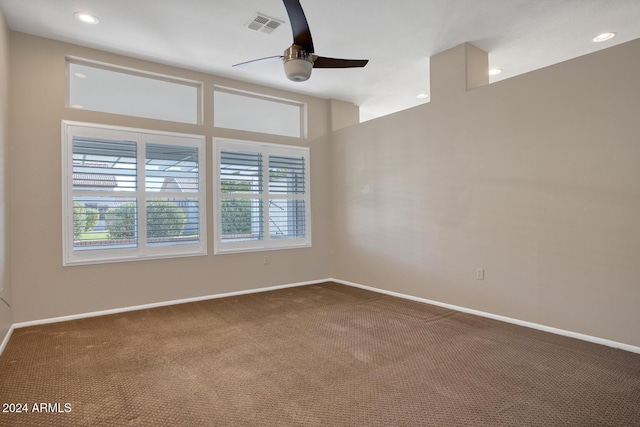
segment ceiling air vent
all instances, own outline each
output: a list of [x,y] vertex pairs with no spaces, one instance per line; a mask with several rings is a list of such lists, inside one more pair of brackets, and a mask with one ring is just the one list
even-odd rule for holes
[[272,18],[258,12],[255,16],[244,25],[253,30],[258,31],[269,34],[279,27],[279,26],[285,22]]

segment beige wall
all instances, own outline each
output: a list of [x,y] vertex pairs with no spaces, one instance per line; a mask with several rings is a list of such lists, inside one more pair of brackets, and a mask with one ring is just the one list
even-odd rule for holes
[[331,99],[329,104],[330,112],[330,129],[333,131],[359,123],[359,107],[347,102]]
[[[322,279],[329,276],[328,255],[326,161],[327,144],[322,137],[329,131],[329,101],[260,87],[45,39],[11,32],[12,107],[11,144],[11,209],[14,240],[12,244],[15,322],[20,322],[177,299]],[[208,193],[207,205],[209,256],[84,266],[62,267],[61,214],[61,123],[62,119],[207,135],[207,156],[211,157],[211,141],[213,136],[260,140],[266,142],[311,146],[313,248],[271,251],[269,265],[263,265],[263,253],[213,255],[212,198]],[[65,54],[204,82],[204,106],[205,126],[180,124],[65,108]],[[309,119],[307,140],[216,129],[212,125],[212,95],[215,84],[308,102]],[[207,177],[212,177],[211,162],[207,161]]]
[[[13,239],[11,244],[14,322],[18,322],[332,277],[639,346],[640,296],[640,136],[639,40],[468,92],[453,86],[458,76],[469,80],[458,56],[438,55],[432,65],[432,101],[428,104],[355,126],[349,126],[353,108],[342,103],[292,94],[11,32],[11,211]],[[309,103],[309,140],[301,143],[312,148],[313,248],[270,252],[270,265],[262,265],[263,252],[213,256],[213,229],[208,226],[209,256],[62,268],[60,122],[64,119],[207,135],[209,156],[212,136],[255,139],[253,134],[212,128],[209,120],[204,126],[169,123],[65,108],[64,55],[71,55],[203,81],[208,95],[216,84],[292,98]],[[260,135],[265,142],[300,144],[299,140]],[[205,118],[212,115],[212,98],[205,96]],[[475,268],[485,268],[486,280],[475,281]],[[211,198],[208,194],[208,224],[212,223]],[[0,82],[7,81],[0,67]]]
[[[332,204],[332,276],[340,279],[629,344],[640,346],[640,40],[635,41],[467,92],[438,87],[449,83],[453,75],[465,77],[464,69],[456,68],[459,58],[432,61],[432,94],[450,94],[435,98],[428,104],[334,132],[329,155]],[[476,268],[485,268],[485,281],[476,281]]]
[[[11,303],[10,261],[10,248],[9,203],[8,138],[9,112],[9,67],[8,63],[9,51],[9,34],[1,8],[0,10],[0,286],[3,290],[0,295],[5,300]],[[0,343],[1,343],[13,322],[12,311],[4,302],[0,301]]]

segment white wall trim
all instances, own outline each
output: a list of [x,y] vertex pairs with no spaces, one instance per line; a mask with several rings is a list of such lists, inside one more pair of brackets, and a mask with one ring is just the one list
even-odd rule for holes
[[56,317],[24,322],[19,322],[12,325],[12,329],[67,321],[101,316],[160,307],[220,298],[263,292],[293,287],[304,286],[327,282],[329,279],[318,280],[288,284],[238,291],[174,300],[153,303],[91,312],[65,316]]
[[536,323],[472,309],[432,300],[381,289],[339,279],[332,278],[327,280],[342,284],[405,299],[437,306],[475,315],[513,324],[581,340],[640,354],[640,347],[614,341],[570,331],[547,326]]
[[12,325],[0,345],[0,354],[1,356],[11,336],[14,329],[26,327],[113,314],[179,304],[263,292],[280,289],[317,284],[330,281],[379,293],[445,308],[539,330],[619,349],[640,354],[640,347],[601,338],[556,328],[495,314],[405,294],[334,278],[325,279],[302,282],[216,294],[126,307],[78,314],[16,323]]
[[15,327],[16,326],[12,324],[9,329],[0,345],[0,356],[1,356],[3,352],[9,341]]

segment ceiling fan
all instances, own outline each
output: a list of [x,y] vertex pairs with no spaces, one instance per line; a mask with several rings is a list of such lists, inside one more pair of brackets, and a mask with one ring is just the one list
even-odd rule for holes
[[310,29],[303,10],[299,0],[283,0],[291,24],[293,35],[293,44],[285,50],[283,56],[275,56],[253,60],[233,65],[234,67],[268,59],[279,58],[283,61],[285,73],[288,78],[295,82],[300,82],[308,80],[311,74],[312,68],[343,68],[364,67],[368,62],[368,60],[341,59],[324,57],[315,55]]

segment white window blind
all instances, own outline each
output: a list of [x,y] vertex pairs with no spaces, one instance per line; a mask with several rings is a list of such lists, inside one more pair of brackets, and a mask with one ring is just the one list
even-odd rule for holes
[[301,247],[311,246],[309,174],[309,149],[270,144],[222,140],[216,142],[216,253]]
[[304,238],[307,232],[306,221],[306,157],[299,155],[280,155],[269,155],[269,207],[270,237],[275,238],[282,238],[287,239]]
[[206,254],[206,234],[204,204],[204,137],[189,135],[164,133],[68,122],[63,122],[63,187],[64,191],[63,218],[64,265]]

